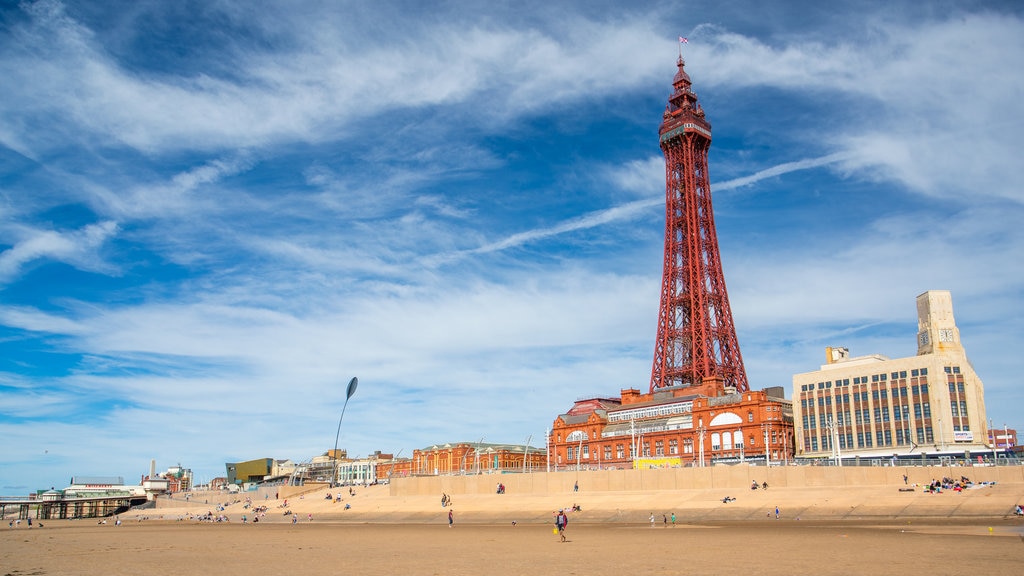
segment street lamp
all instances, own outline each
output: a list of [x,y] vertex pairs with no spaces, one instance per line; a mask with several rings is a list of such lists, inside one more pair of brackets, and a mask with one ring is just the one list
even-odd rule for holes
[[338,467],[337,464],[337,450],[341,426],[348,401],[354,394],[358,385],[358,381],[357,377],[353,377],[347,386],[346,397],[340,417],[336,435],[336,439],[332,456],[333,471],[331,485],[333,488],[337,482]]

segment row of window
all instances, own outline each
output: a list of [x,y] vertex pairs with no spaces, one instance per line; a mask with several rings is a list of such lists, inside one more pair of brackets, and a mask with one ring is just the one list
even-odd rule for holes
[[[743,435],[741,431],[721,433],[711,433],[710,438],[712,451],[737,449],[741,450],[745,447]],[[578,450],[580,459],[590,459],[590,445],[584,445],[580,448],[573,446],[567,446],[567,459],[571,461],[576,459]],[[668,455],[679,455],[679,439],[669,439],[667,443]],[[694,454],[694,440],[690,438],[684,438],[682,444],[683,454]],[[658,440],[653,443],[655,456],[664,456],[666,445],[664,440]],[[643,457],[651,457],[651,443],[641,442],[640,447]],[[615,445],[615,454],[618,459],[624,459],[626,446],[620,443]],[[776,444],[782,441],[782,432],[771,430],[771,443]],[[603,448],[603,459],[612,460],[612,446],[606,444]],[[751,446],[756,445],[756,437],[751,435],[748,442]],[[634,447],[629,447],[630,458],[634,458]]]
[[692,412],[692,401],[688,402],[684,402],[654,406],[614,412],[608,414],[608,422],[622,422],[649,418],[669,416],[683,414],[688,414]]
[[[829,389],[833,387],[833,382],[836,387],[849,386],[852,381],[848,378],[831,381],[824,381],[816,383],[806,384],[801,386],[801,391],[810,391],[816,389]],[[904,370],[902,371],[894,371],[887,375],[884,373],[872,375],[870,381],[875,383],[880,382],[885,382],[889,379],[893,380],[906,379],[908,372]],[[927,368],[920,368],[910,370],[911,377],[927,376],[928,372]],[[853,377],[853,385],[868,384],[868,376]],[[960,369],[957,366],[957,374]]]
[[[867,391],[855,392],[851,394],[838,394],[834,396],[817,396],[817,407],[830,407],[834,397],[837,405],[854,402],[858,402],[867,405],[869,397]],[[872,390],[871,397],[873,404],[883,402],[886,406],[889,396],[889,390]],[[928,384],[910,386],[910,391],[915,398],[922,399],[928,395]],[[899,398],[908,399],[908,387],[892,388],[892,397],[895,401]],[[815,403],[815,398],[801,398],[801,407],[803,411],[813,410]]]
[[[915,420],[931,418],[930,402],[922,402],[911,405],[893,406],[891,413],[888,406],[876,406],[872,408],[859,408],[852,410],[838,410],[835,414],[835,424],[839,426],[854,424],[888,423],[891,419],[897,421],[910,421],[910,410],[912,405]],[[832,413],[822,411],[818,413],[817,420],[813,413],[805,413],[802,417],[804,430],[812,430],[818,428],[826,428]],[[958,417],[959,413],[966,415],[966,403],[961,401],[958,414],[956,404],[953,415]]]
[[[854,444],[854,433],[837,434],[839,449],[848,449],[882,447],[893,446],[895,441],[895,445],[913,445],[915,441],[910,429],[896,428],[895,433],[888,429],[875,431],[874,435],[869,431],[861,431],[856,433],[857,444]],[[826,434],[819,439],[817,435],[804,435],[804,451],[819,451],[819,441],[822,450],[830,450],[832,445],[830,436]],[[934,442],[933,429],[929,426],[915,428],[916,444],[925,444]]]

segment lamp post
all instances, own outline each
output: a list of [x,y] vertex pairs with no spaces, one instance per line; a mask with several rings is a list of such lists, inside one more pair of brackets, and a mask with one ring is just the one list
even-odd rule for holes
[[337,483],[338,466],[337,465],[337,450],[341,426],[348,401],[354,394],[358,385],[358,381],[357,377],[353,377],[348,384],[346,392],[346,397],[340,417],[336,435],[336,439],[333,452],[332,453],[332,463],[333,467],[331,487],[334,487]]
[[527,472],[527,462],[529,453],[530,443],[532,439],[532,434],[530,434],[526,440],[524,447],[523,466],[523,473]]
[[700,467],[705,467],[705,450],[704,452],[705,436],[706,430],[702,423],[698,426],[699,446],[699,450]]

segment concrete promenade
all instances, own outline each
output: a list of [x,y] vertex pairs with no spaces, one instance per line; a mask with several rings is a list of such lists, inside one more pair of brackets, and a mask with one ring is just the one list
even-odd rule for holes
[[[270,509],[264,522],[290,521],[289,511],[300,519],[360,523],[442,523],[451,509],[461,523],[549,523],[555,510],[580,505],[581,511],[572,514],[574,523],[648,523],[652,513],[660,523],[674,512],[679,523],[764,520],[773,518],[777,506],[783,519],[865,522],[890,522],[920,519],[970,521],[1013,520],[1013,506],[1024,501],[1024,467],[823,467],[789,466],[771,468],[737,465],[702,468],[563,472],[459,476],[437,476],[395,479],[387,486],[356,487],[354,497],[345,486],[329,491],[323,486],[289,487],[230,495],[215,492],[207,496],[193,496],[188,506],[181,499],[158,501],[158,509],[147,514],[171,514],[184,506],[202,514],[214,503],[229,502],[224,511],[236,520],[243,512],[239,503],[247,498]],[[922,485],[947,477],[959,480],[964,475],[976,485],[961,492],[926,493]],[[441,494],[451,496],[452,507],[441,507]],[[326,499],[327,493],[343,496],[341,503]],[[754,481],[760,485],[767,481],[769,488],[749,489]],[[495,494],[498,482],[505,485],[505,494]]]

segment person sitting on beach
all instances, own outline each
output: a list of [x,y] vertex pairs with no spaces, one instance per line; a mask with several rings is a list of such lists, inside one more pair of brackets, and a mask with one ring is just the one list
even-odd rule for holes
[[1015,508],[1014,515],[1019,516],[1024,516],[1024,507],[1018,504]]
[[755,479],[755,481],[753,481],[751,486],[751,490],[755,490],[758,489],[758,484]]
[[766,490],[768,489],[768,485],[767,482],[763,482],[762,487],[762,489]]

